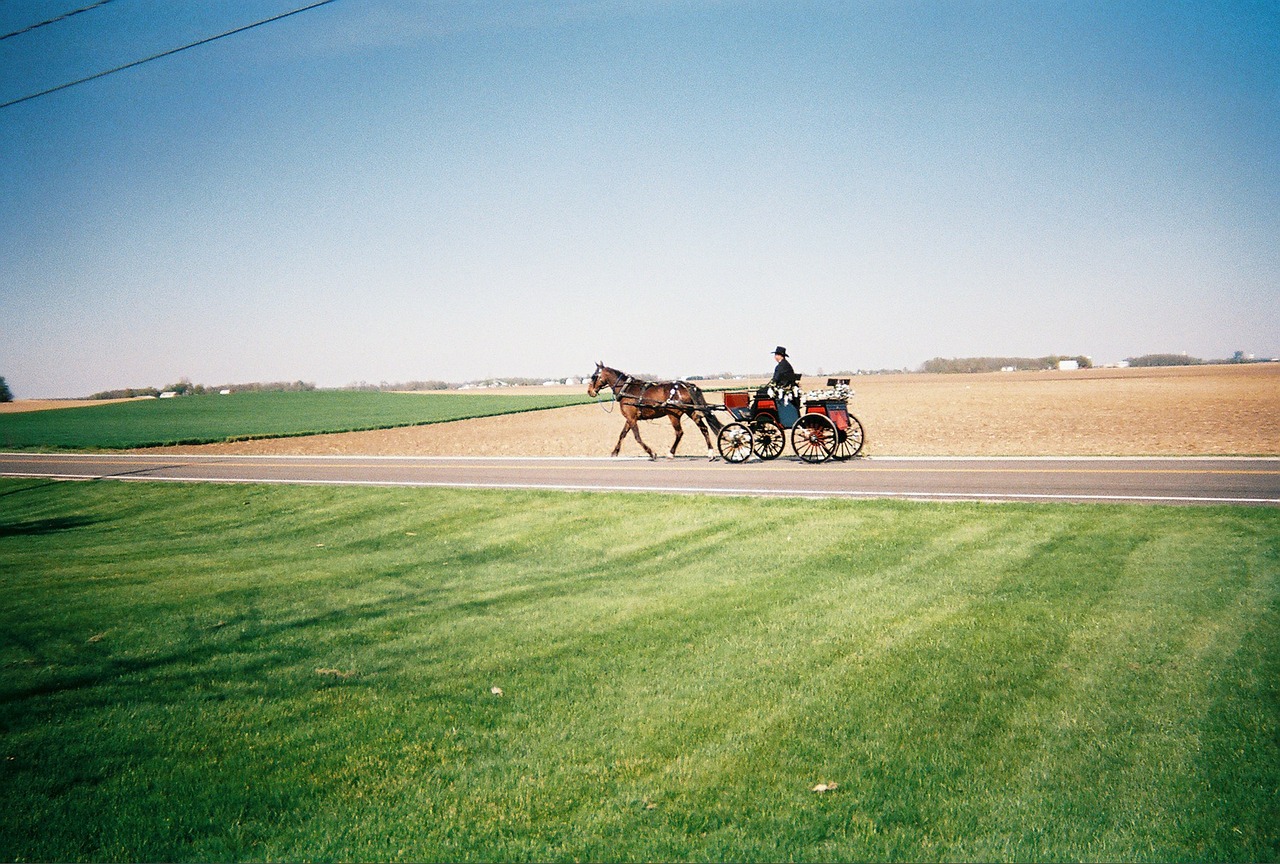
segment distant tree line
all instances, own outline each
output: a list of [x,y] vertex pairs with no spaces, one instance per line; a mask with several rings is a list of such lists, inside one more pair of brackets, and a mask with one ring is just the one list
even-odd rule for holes
[[481,379],[464,382],[452,382],[441,380],[415,380],[403,382],[390,382],[384,381],[374,384],[364,381],[353,383],[338,389],[354,391],[389,392],[402,392],[456,390],[471,387],[530,386],[541,385],[549,379],[543,378],[510,377]]
[[93,394],[88,398],[96,400],[103,399],[116,399],[159,396],[161,392],[173,392],[179,395],[202,395],[208,393],[218,393],[223,390],[230,390],[234,392],[305,392],[317,389],[314,383],[301,381],[287,382],[256,382],[237,384],[227,384],[211,387],[193,383],[188,379],[184,378],[159,390],[153,387],[137,388],[127,388],[103,391]]
[[350,391],[371,392],[406,391],[426,391],[456,389],[459,385],[439,380],[417,380],[404,382],[392,383],[384,381],[377,384],[362,382],[350,384],[341,389]]
[[298,380],[291,382],[280,381],[276,382],[257,382],[238,384],[225,384],[208,390],[216,393],[226,389],[236,392],[309,392],[317,389],[315,383]]
[[[1051,355],[1039,358],[997,357],[948,358],[934,358],[921,365],[920,371],[928,373],[966,373],[999,371],[1011,367],[1019,371],[1057,369],[1060,361],[1076,361],[1080,368],[1091,368],[1093,364],[1090,358],[1083,356],[1069,356]],[[1159,353],[1142,355],[1125,359],[1128,366],[1137,368],[1251,363],[1264,361],[1256,360],[1237,350],[1230,359],[1205,360],[1182,353]]]
[[1202,359],[1183,354],[1150,354],[1126,359],[1130,367],[1163,367],[1200,365],[1204,363]]
[[96,400],[121,399],[144,397],[153,397],[158,396],[160,391],[153,387],[145,388],[127,388],[103,391],[92,394],[87,398]]
[[1269,362],[1269,358],[1258,359],[1248,355],[1243,351],[1236,351],[1231,358],[1205,360],[1185,354],[1150,354],[1128,359],[1130,367],[1188,366],[1197,365],[1248,364],[1262,362]]
[[1011,368],[1022,371],[1057,369],[1060,361],[1076,361],[1082,369],[1092,367],[1091,359],[1084,356],[1067,356],[1051,355],[1038,358],[1003,357],[937,358],[926,361],[922,366],[920,371],[928,373],[966,373],[997,372],[1007,368]]

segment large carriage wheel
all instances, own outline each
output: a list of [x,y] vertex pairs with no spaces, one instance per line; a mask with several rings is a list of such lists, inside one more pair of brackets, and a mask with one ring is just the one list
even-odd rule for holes
[[718,435],[717,444],[720,455],[728,462],[737,464],[746,461],[753,452],[753,436],[751,431],[744,423],[734,422],[724,426]]
[[753,421],[754,452],[761,460],[771,460],[777,458],[782,452],[785,447],[786,441],[785,433],[780,425],[771,417],[767,415],[761,415]]
[[864,430],[859,420],[850,413],[848,419],[849,423],[845,431],[839,434],[839,439],[834,450],[833,457],[838,460],[848,460],[858,455],[864,444]]
[[795,451],[802,460],[812,463],[824,462],[831,457],[836,445],[837,432],[834,425],[829,418],[822,414],[809,413],[802,416],[792,428],[792,444]]

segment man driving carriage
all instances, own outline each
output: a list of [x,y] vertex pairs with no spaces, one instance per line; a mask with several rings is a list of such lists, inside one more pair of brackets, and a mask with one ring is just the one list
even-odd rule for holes
[[777,346],[774,353],[776,364],[770,384],[780,390],[784,390],[798,385],[800,378],[795,372],[789,360],[785,347]]
[[789,361],[785,346],[776,346],[774,353],[776,364],[772,378],[767,384],[757,390],[755,398],[757,403],[762,399],[774,400],[778,406],[774,409],[787,429],[799,416],[801,394],[799,386],[801,376],[797,374]]
[[774,353],[774,357],[776,364],[771,380],[765,385],[759,388],[756,393],[756,399],[764,398],[776,399],[785,397],[798,400],[800,395],[799,390],[800,375],[796,373],[789,360],[785,347],[777,346]]

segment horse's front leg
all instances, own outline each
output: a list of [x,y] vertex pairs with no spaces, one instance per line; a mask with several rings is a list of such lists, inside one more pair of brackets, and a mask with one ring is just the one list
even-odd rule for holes
[[628,433],[632,433],[636,440],[649,456],[650,459],[655,459],[656,455],[641,438],[638,429],[639,414],[625,409],[624,414],[625,423],[616,445],[612,452],[611,456],[615,457],[619,455],[623,443]]
[[[633,419],[629,421],[631,430],[636,440],[648,455],[651,460],[657,460],[657,455],[641,438],[639,431],[639,425],[638,420]],[[624,430],[624,437],[627,430]]]
[[619,455],[623,441],[630,430],[631,425],[629,420],[625,424],[616,444],[611,453],[611,457],[616,457]]

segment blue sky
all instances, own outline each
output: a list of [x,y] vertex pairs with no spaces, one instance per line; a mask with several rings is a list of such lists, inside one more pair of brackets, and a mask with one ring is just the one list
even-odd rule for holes
[[[1099,364],[1153,352],[1280,354],[1280,2],[684,2],[431,2],[339,0],[335,3],[0,111],[0,372],[18,397],[75,396],[115,387],[301,379],[332,387],[358,382],[584,375],[598,359],[630,371],[676,376],[771,370],[773,345],[787,345],[800,372],[915,367],[934,356],[1088,354]],[[0,42],[0,103],[306,5],[305,0],[245,2],[116,1]],[[0,36],[90,2],[0,0]]]

